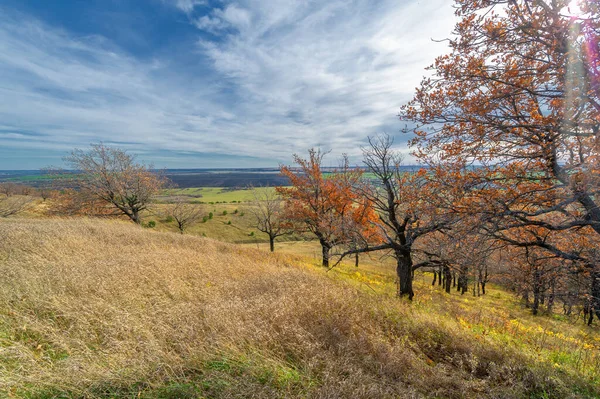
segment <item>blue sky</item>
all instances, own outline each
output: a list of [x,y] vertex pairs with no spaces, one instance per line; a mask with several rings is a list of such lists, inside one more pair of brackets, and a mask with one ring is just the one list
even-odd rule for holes
[[3,0],[0,4],[0,169],[31,169],[62,164],[61,158],[74,148],[86,148],[90,143],[99,141],[124,148],[157,167],[182,168],[205,167],[258,167],[290,162],[292,152],[303,154],[312,146],[332,150],[331,163],[345,152],[358,162],[361,147],[368,136],[383,132],[397,135],[396,143],[405,150],[406,137],[399,132],[404,125],[396,117],[400,106],[411,98],[414,90],[436,56],[446,52],[446,45],[430,40],[449,37],[455,21],[451,0],[408,1],[396,0],[238,0]]

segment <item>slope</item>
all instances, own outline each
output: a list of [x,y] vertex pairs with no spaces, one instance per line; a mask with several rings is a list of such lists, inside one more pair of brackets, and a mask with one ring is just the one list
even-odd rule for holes
[[552,367],[495,340],[479,339],[437,310],[411,305],[384,294],[377,294],[335,274],[326,273],[297,257],[269,253],[197,237],[149,231],[124,222],[87,219],[11,219],[0,223],[0,396],[32,398],[254,398],[285,397],[292,398],[465,397],[514,398],[525,397],[594,397],[600,393],[591,380],[565,369]]

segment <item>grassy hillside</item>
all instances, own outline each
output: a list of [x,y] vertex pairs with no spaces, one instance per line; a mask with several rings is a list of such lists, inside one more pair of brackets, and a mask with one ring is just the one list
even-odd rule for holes
[[[220,204],[195,204],[201,210],[201,214],[206,217],[206,221],[200,220],[192,225],[186,230],[186,234],[205,237],[231,243],[268,243],[268,235],[257,230],[255,217],[251,211],[254,204]],[[167,207],[170,205],[162,204],[153,204],[152,211],[144,214],[144,222],[145,226],[150,221],[155,221],[154,229],[158,231],[178,232],[177,225],[174,220],[169,221]],[[315,238],[308,234],[295,233],[280,238],[276,241],[284,240],[295,241]],[[210,212],[214,217],[208,219]]]
[[[262,233],[256,230],[255,218],[249,211],[250,204],[206,204],[204,205],[194,205],[201,209],[201,214],[207,218],[205,221],[200,220],[188,228],[186,232],[188,234],[212,238],[221,241],[236,243],[246,242],[267,241],[268,237]],[[144,224],[151,220],[156,222],[155,230],[162,231],[178,232],[176,221],[169,221],[165,215],[168,205],[160,204],[154,204],[152,212],[144,216]],[[213,217],[208,220],[209,213],[212,213]]]
[[347,266],[328,274],[304,258],[246,248],[202,238],[147,230],[124,222],[77,219],[9,219],[0,222],[0,397],[47,398],[391,398],[439,397],[444,398],[559,398],[600,396],[598,348],[600,337],[592,330],[559,320],[529,318],[511,303],[510,295],[495,290],[485,299],[443,295],[423,282],[417,302],[410,304],[393,298],[393,275],[370,266],[359,271]]

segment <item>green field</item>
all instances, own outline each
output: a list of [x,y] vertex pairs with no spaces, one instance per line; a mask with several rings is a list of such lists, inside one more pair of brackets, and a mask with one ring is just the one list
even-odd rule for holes
[[[192,188],[170,189],[165,190],[155,199],[159,202],[168,202],[177,197],[182,197],[190,200],[188,202],[209,204],[212,203],[250,202],[254,200],[253,192],[249,189],[233,189],[217,187],[199,187],[197,188]],[[269,189],[274,190],[274,188],[270,188]]]
[[[256,220],[251,211],[254,204],[248,202],[236,203],[211,203],[202,204],[192,200],[202,211],[202,215],[206,216],[204,220],[200,220],[186,230],[186,234],[211,238],[216,240],[234,243],[268,243],[268,236],[256,229]],[[155,222],[154,230],[168,232],[178,232],[176,223],[169,220],[167,216],[168,203],[159,203],[152,206],[150,211],[145,214],[143,220],[146,227],[150,221]],[[297,233],[277,239],[283,241],[290,241],[294,242],[311,238]],[[212,212],[212,218],[209,217]]]

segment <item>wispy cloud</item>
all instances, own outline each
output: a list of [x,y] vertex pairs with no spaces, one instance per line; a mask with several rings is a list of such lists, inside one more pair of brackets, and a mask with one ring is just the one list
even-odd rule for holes
[[[385,1],[316,1],[250,0],[220,3],[221,7],[209,9],[206,2],[194,0],[171,0],[170,4],[181,10],[198,29],[198,41],[189,46],[190,57],[185,68],[177,64],[177,57],[162,53],[151,61],[139,59],[121,50],[118,44],[98,36],[81,37],[21,14],[0,11],[0,148],[64,151],[100,140],[119,143],[152,159],[152,154],[183,151],[199,154],[197,160],[186,157],[186,164],[176,164],[171,157],[162,156],[170,166],[211,166],[202,160],[202,154],[220,154],[240,159],[245,166],[289,161],[290,154],[318,146],[357,155],[365,137],[383,131],[396,134],[402,127],[396,116],[400,105],[410,98],[427,65],[445,49],[443,44],[431,42],[431,38],[447,37],[453,25],[452,9],[448,1],[411,2]],[[206,15],[192,15],[193,8],[201,4]]]
[[212,60],[214,68],[224,76],[236,82],[245,97],[251,100],[254,106],[246,110],[251,120],[259,121],[272,139],[286,143],[286,147],[298,150],[315,144],[357,154],[357,144],[364,141],[364,137],[386,129],[395,134],[402,127],[396,118],[399,106],[410,98],[424,72],[423,68],[432,62],[435,56],[444,51],[444,45],[432,42],[432,38],[447,37],[453,26],[452,10],[447,1],[412,2],[384,1],[339,1],[317,2],[258,1],[246,0],[213,9],[205,29],[212,33],[221,28],[221,40],[200,39],[199,46]]
[[172,5],[176,7],[186,13],[191,13],[195,8],[196,7],[201,5],[205,5],[208,3],[204,0],[163,0],[164,3]]

